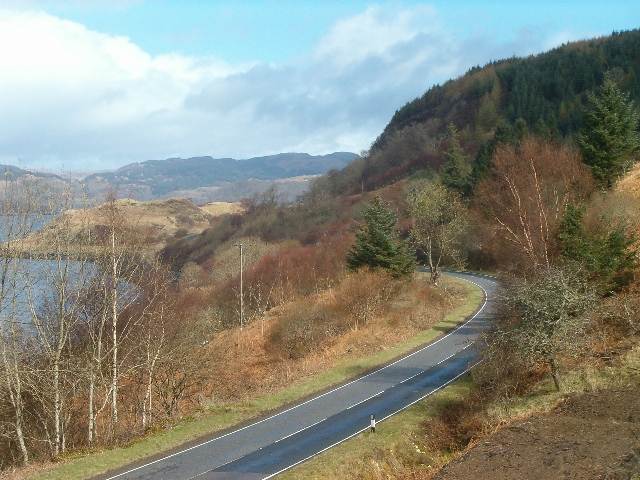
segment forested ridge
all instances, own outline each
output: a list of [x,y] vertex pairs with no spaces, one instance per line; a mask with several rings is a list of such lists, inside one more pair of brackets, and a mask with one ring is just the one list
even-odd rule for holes
[[495,61],[484,67],[473,67],[461,78],[430,89],[421,97],[409,102],[397,111],[382,134],[374,144],[374,148],[382,148],[387,136],[411,124],[423,122],[432,117],[442,118],[445,123],[453,122],[461,129],[468,127],[490,129],[493,118],[490,114],[495,107],[496,120],[507,120],[513,123],[517,118],[523,118],[531,128],[540,123],[546,124],[553,134],[565,137],[575,135],[581,127],[582,109],[585,103],[585,93],[593,90],[602,83],[605,72],[610,71],[622,89],[630,93],[633,100],[640,99],[640,30],[624,32],[615,32],[610,36],[561,46],[548,52],[525,58],[517,58]]
[[461,77],[430,88],[421,96],[399,108],[381,134],[373,143],[365,158],[357,160],[339,172],[335,170],[329,173],[327,180],[332,193],[355,193],[363,190],[372,190],[407,177],[438,171],[443,161],[443,152],[447,145],[447,127],[452,124],[457,129],[461,146],[474,172],[482,171],[496,143],[494,137],[505,138],[519,119],[534,133],[563,142],[575,143],[584,123],[583,112],[587,102],[587,94],[602,85],[605,75],[609,73],[623,91],[637,104],[640,99],[640,30],[614,32],[611,36],[567,44],[547,52],[525,58],[513,58],[495,61],[483,67],[474,67]]

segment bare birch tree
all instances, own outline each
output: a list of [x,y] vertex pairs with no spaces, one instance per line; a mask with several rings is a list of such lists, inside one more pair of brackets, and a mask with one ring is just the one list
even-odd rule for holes
[[99,250],[96,261],[101,277],[100,284],[104,301],[104,308],[101,313],[105,322],[102,326],[107,328],[108,352],[110,359],[110,377],[109,390],[111,417],[111,426],[114,433],[119,421],[118,398],[121,377],[123,373],[123,367],[131,351],[123,351],[122,348],[128,336],[132,334],[143,320],[144,315],[122,317],[124,321],[120,321],[120,313],[138,301],[143,292],[138,284],[145,274],[144,266],[148,263],[143,249],[145,241],[143,233],[137,229],[131,218],[126,217],[118,205],[113,191],[100,209],[99,225],[93,228],[97,231],[92,235]]
[[477,186],[475,196],[476,200],[494,221],[498,235],[515,248],[515,252],[521,259],[514,259],[514,263],[531,267],[547,267],[551,265],[555,250],[555,239],[558,228],[568,204],[578,204],[592,192],[592,177],[581,163],[579,155],[574,152],[529,138],[522,141],[519,146],[507,145],[499,148],[494,155],[489,173]]
[[41,211],[42,192],[40,185],[35,182],[25,182],[20,185],[5,175],[0,215],[2,220],[0,224],[0,334],[1,375],[0,380],[2,395],[6,396],[12,412],[10,423],[14,438],[18,446],[22,464],[27,466],[30,458],[27,437],[32,436],[26,431],[24,395],[29,391],[31,384],[31,368],[28,345],[25,339],[25,331],[29,328],[28,315],[24,299],[25,292],[24,275],[28,262],[20,258],[27,253],[20,241],[34,231],[42,220]]
[[[95,268],[89,263],[87,247],[82,243],[80,234],[86,215],[75,215],[73,223],[69,215],[61,214],[40,240],[47,244],[38,246],[38,251],[46,252],[46,260],[40,260],[30,270],[24,282],[27,287],[27,300],[31,314],[32,334],[34,338],[34,348],[40,356],[37,394],[43,409],[43,421],[52,423],[50,443],[52,456],[56,456],[66,451],[67,426],[71,420],[73,397],[82,377],[72,343],[72,336],[78,327],[80,305],[78,301],[80,293],[95,274]],[[54,213],[69,211],[76,201],[69,187],[64,189],[50,192],[47,196],[47,211]]]
[[129,385],[138,401],[138,409],[143,429],[149,428],[153,420],[155,408],[153,387],[159,368],[172,348],[172,333],[176,323],[181,323],[176,318],[173,308],[173,301],[174,295],[171,291],[171,275],[167,267],[160,264],[156,258],[151,258],[145,263],[144,272],[138,282],[140,292],[135,305],[126,312],[127,321],[135,323],[137,328],[131,334],[130,342],[133,348],[131,363],[138,372],[131,377]]

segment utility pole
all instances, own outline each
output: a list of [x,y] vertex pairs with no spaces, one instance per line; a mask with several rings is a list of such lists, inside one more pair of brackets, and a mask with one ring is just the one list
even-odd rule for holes
[[243,326],[243,270],[243,250],[244,244],[240,243],[235,245],[239,247],[240,253],[240,329],[242,332]]

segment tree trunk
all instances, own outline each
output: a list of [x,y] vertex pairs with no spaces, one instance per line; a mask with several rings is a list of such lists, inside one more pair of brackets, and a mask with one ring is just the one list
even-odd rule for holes
[[61,427],[61,402],[59,374],[59,366],[56,361],[54,368],[54,452],[54,456],[59,455],[60,451]]
[[[29,463],[29,457],[22,426],[23,424],[23,415],[22,392],[21,383],[20,379],[17,377],[11,380],[7,379],[9,396],[13,409],[15,425],[14,423],[14,429],[22,457],[22,462],[23,466],[27,466]],[[8,372],[8,366],[5,370],[6,375],[13,377],[13,372]],[[4,359],[6,362],[6,354]]]
[[29,462],[29,458],[28,451],[26,447],[25,439],[22,427],[23,419],[22,399],[20,398],[21,392],[19,387],[16,392],[10,391],[10,397],[12,405],[14,408],[15,424],[14,428],[22,456],[22,460],[23,466],[27,466]]
[[165,331],[163,326],[161,333],[160,343],[154,353],[153,358],[151,358],[151,346],[152,348],[151,337],[152,333],[149,327],[148,339],[147,362],[148,366],[147,377],[148,375],[145,396],[143,404],[142,421],[144,429],[148,426],[149,420],[152,410],[152,388],[153,376],[155,372],[155,366],[160,354],[164,340]]
[[112,336],[113,340],[112,363],[111,408],[112,406],[112,422],[114,426],[118,423],[118,408],[117,404],[118,386],[118,355],[117,310],[117,302],[114,298],[113,303],[113,317]]
[[93,447],[94,437],[95,422],[94,413],[94,398],[95,378],[95,374],[93,370],[93,362],[91,362],[89,377],[88,394],[88,432],[87,430],[88,438],[88,443],[89,447]]
[[554,357],[550,359],[551,369],[551,374],[557,391],[560,391],[560,387],[561,387],[560,381],[558,373],[558,368]]
[[116,248],[116,235],[115,226],[112,226],[111,237],[111,253],[112,257],[111,261],[112,267],[112,295],[111,302],[113,351],[112,352],[112,383],[111,387],[112,399],[112,423],[114,427],[118,422],[118,408],[117,404],[118,386],[118,334],[117,330],[118,308],[118,264]]

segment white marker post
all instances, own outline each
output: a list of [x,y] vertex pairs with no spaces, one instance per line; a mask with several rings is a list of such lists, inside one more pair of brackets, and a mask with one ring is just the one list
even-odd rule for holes
[[376,424],[375,415],[373,414],[371,414],[370,419],[371,417],[370,429],[371,433],[375,433],[376,431]]

